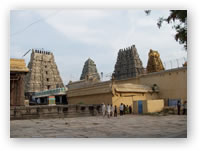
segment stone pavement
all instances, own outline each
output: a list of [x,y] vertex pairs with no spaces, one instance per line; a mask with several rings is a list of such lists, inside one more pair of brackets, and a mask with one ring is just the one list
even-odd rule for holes
[[87,138],[132,138],[164,138],[173,137],[183,138],[187,137],[187,116],[170,115],[166,116],[138,115],[126,115],[124,116],[112,117],[109,119],[106,117],[98,116],[86,117],[51,119],[42,119],[20,120],[11,120],[10,125],[10,138],[30,138],[28,137],[36,138],[41,138],[39,137],[46,138],[52,137],[65,138],[76,138],[80,137]]

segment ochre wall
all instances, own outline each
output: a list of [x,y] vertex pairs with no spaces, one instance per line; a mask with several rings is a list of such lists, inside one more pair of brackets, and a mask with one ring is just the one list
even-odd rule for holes
[[107,104],[111,104],[112,102],[112,94],[110,93],[105,93],[101,94],[94,94],[92,95],[78,96],[68,98],[68,103],[71,104],[79,104],[80,102],[84,104],[100,104],[104,103]]
[[143,75],[137,78],[132,78],[125,80],[116,81],[116,83],[130,83],[141,84],[151,86],[153,86],[153,84],[157,84],[159,88],[159,98],[167,100],[168,99],[178,99],[187,100],[187,67],[182,67],[184,68],[179,68],[170,70],[153,73],[147,74],[148,75]]
[[[158,99],[154,100],[142,100],[142,103],[143,113],[150,113],[159,112],[163,110],[164,106],[164,100],[162,99]],[[133,112],[134,114],[138,114],[138,101],[134,101],[133,104]]]
[[119,109],[119,107],[122,102],[124,104],[132,107],[132,109],[134,108],[134,104],[133,101],[143,100],[152,99],[158,99],[158,97],[157,93],[150,94],[148,93],[133,93],[131,94],[136,96],[125,96],[125,93],[124,96],[113,96],[112,99],[112,103],[115,107],[115,104]]
[[112,97],[112,103],[114,107],[116,105],[118,109],[119,112],[119,107],[121,103],[125,104],[127,107],[127,105],[130,106],[131,105],[132,107],[132,104],[133,100],[131,96],[129,97],[118,97],[116,96]]
[[167,99],[178,99],[187,100],[187,72],[186,68],[184,69],[176,70],[168,72],[163,72],[159,74],[151,74],[147,76],[142,76],[144,77],[140,78],[140,83],[143,84],[150,85],[157,84],[159,88],[160,92],[159,93],[160,98]]
[[[150,86],[154,86],[152,85],[156,83],[159,88],[159,93],[152,93],[154,94],[148,93],[131,93],[133,94],[127,93],[123,93],[119,95],[112,96],[112,94],[109,87],[101,86],[103,87],[98,87],[98,92],[101,94],[82,95],[87,91],[88,94],[90,89],[89,89],[83,91],[83,94],[79,92],[81,96],[75,96],[79,90],[75,92],[70,94],[72,96],[68,97],[69,104],[77,104],[81,102],[85,104],[100,104],[104,102],[106,104],[111,104],[115,105],[119,108],[120,104],[123,103],[126,105],[131,105],[133,109],[134,107],[135,109],[133,101],[144,100],[144,111],[145,109],[145,100],[172,99],[179,99],[186,100],[187,98],[187,68],[179,68],[177,69],[176,69],[164,71],[153,73],[147,75],[143,75],[137,78],[132,78],[125,80],[116,80],[115,82],[116,84],[125,83],[130,83],[141,84]],[[146,105],[146,112],[153,112],[158,108],[162,107],[162,103],[156,102],[150,102],[149,105],[147,100]],[[96,92],[96,88],[91,88],[93,91]],[[158,103],[158,107],[155,106],[156,103]]]
[[162,99],[158,100],[149,100],[145,101],[146,103],[146,111],[144,110],[143,109],[143,113],[147,113],[160,112],[164,107],[164,100]]

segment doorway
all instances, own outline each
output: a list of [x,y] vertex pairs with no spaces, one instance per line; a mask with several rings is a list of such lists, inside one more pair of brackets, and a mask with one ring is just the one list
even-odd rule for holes
[[138,114],[142,114],[143,112],[143,103],[142,102],[144,101],[138,101]]

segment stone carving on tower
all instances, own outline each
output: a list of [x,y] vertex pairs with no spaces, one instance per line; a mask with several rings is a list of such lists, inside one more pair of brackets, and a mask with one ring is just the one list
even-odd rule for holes
[[29,63],[28,66],[30,72],[26,75],[25,84],[25,93],[31,93],[43,91],[51,89],[59,88],[64,87],[61,77],[60,77],[58,69],[56,64],[54,60],[54,56],[53,53],[45,51],[37,50],[32,49],[31,58]]
[[155,50],[150,49],[148,62],[147,65],[147,73],[158,72],[164,70],[165,70],[161,60],[160,57],[160,53],[159,55],[158,51],[153,51]]
[[81,80],[87,80],[96,81],[100,81],[100,77],[96,67],[96,65],[93,60],[89,58],[85,63],[84,65],[80,79]]
[[142,61],[140,59],[136,48],[135,45],[131,45],[133,46],[124,49],[120,49],[118,53],[117,61],[115,65],[115,69],[113,74],[115,79],[119,80],[120,79],[124,79],[132,77],[137,77],[139,75],[144,73],[144,69],[142,63]]

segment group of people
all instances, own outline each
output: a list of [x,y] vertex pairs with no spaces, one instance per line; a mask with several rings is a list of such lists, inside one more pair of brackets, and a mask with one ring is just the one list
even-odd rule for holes
[[104,117],[107,115],[109,119],[110,117],[111,116],[117,117],[117,108],[116,104],[115,107],[111,104],[112,105],[109,104],[105,105],[103,102],[102,106],[102,110],[103,116]]
[[[107,114],[108,119],[109,118],[112,116],[117,117],[117,108],[116,104],[114,107],[112,104],[107,104],[106,106],[103,102],[102,105],[102,113],[104,118]],[[127,105],[127,107],[125,104],[121,103],[119,110],[120,110],[120,116],[130,113],[129,114],[133,113],[132,112],[132,107]]]
[[120,114],[121,116],[127,114],[132,114],[132,107],[124,104],[122,103],[121,102],[120,109]]

